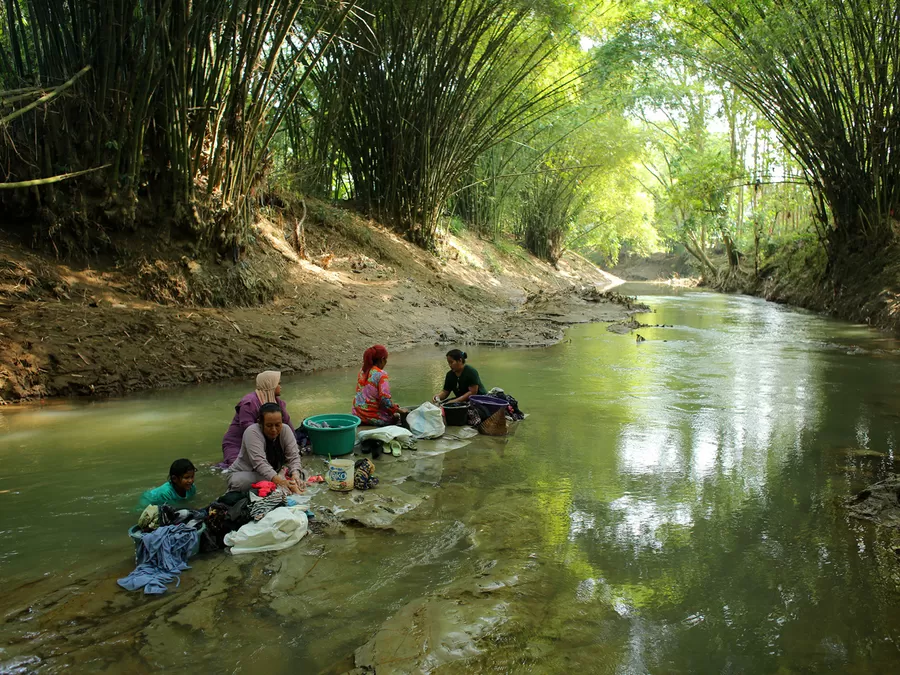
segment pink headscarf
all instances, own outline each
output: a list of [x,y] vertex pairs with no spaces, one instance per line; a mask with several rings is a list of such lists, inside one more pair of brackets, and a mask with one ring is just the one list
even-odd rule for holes
[[275,390],[280,383],[281,371],[264,371],[257,376],[256,383],[256,393],[261,405],[267,403],[277,403]]

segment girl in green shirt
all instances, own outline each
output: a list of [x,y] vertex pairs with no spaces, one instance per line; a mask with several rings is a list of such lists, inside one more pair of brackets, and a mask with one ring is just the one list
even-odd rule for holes
[[169,480],[161,486],[144,492],[138,505],[142,509],[150,505],[161,505],[191,499],[196,493],[194,482],[196,469],[189,459],[178,459],[171,465],[169,473]]

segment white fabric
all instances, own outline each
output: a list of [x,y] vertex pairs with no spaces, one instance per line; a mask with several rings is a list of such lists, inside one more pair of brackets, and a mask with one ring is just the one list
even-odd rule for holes
[[361,442],[368,439],[372,439],[387,443],[393,440],[399,440],[402,446],[407,442],[412,440],[413,436],[412,432],[400,426],[392,425],[360,431],[357,439]]
[[269,512],[259,521],[246,524],[237,531],[226,534],[224,538],[225,545],[230,547],[233,555],[266,551],[274,551],[286,549],[298,543],[308,532],[308,520],[303,506],[279,507]]
[[443,415],[441,409],[431,403],[426,402],[416,408],[410,412],[407,418],[407,422],[414,437],[418,439],[428,439],[439,438],[444,434],[445,430]]

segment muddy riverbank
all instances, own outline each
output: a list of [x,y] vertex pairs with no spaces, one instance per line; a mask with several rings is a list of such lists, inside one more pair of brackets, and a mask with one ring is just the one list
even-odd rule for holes
[[[319,205],[305,228],[302,257],[288,243],[290,236],[272,222],[259,223],[256,257],[234,265],[229,261],[199,262],[185,258],[156,258],[152,252],[130,251],[128,261],[89,265],[65,264],[8,239],[0,240],[0,397],[5,402],[61,396],[120,396],[134,391],[251,376],[264,369],[300,372],[353,364],[371,343],[384,343],[392,352],[420,344],[550,345],[561,339],[564,326],[587,321],[624,319],[630,308],[597,295],[593,289],[610,287],[619,281],[577,255],[569,254],[554,268],[510,244],[485,242],[467,234],[444,239],[440,256],[425,252],[377,224],[339,209]],[[244,301],[255,294],[263,300],[254,306],[228,299]],[[580,289],[590,289],[586,300]]]

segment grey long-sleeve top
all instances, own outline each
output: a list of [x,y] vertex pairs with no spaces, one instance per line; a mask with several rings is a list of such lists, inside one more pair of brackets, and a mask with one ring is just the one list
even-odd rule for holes
[[[276,470],[268,463],[265,450],[266,446],[264,434],[259,423],[255,423],[248,427],[243,434],[241,448],[238,458],[229,469],[234,472],[243,471],[256,472],[266,480],[271,481],[276,475]],[[284,424],[281,429],[280,440],[285,456],[285,460],[291,474],[296,470],[302,474],[300,456],[298,446],[293,432],[288,425]]]

